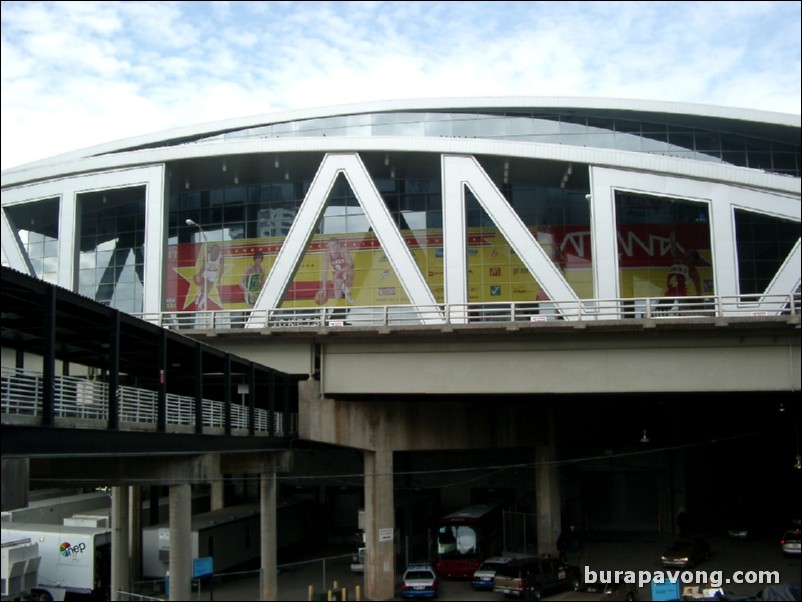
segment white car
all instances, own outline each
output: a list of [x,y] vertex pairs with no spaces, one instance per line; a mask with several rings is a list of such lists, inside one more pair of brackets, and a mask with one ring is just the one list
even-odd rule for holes
[[792,555],[799,556],[802,552],[802,531],[798,529],[789,530],[785,532],[781,540],[782,553],[789,556]]
[[403,577],[402,590],[402,595],[404,598],[427,597],[438,597],[438,578],[430,563],[416,563],[408,565]]

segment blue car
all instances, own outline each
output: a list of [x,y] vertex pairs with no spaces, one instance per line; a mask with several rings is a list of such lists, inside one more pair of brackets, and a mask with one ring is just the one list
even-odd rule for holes
[[425,597],[434,598],[438,596],[438,578],[430,563],[416,563],[414,564],[409,564],[403,576],[402,591],[403,598],[412,598]]

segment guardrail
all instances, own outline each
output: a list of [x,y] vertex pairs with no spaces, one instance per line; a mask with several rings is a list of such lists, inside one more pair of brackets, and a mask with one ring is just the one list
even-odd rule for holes
[[[54,419],[61,419],[109,421],[109,388],[107,383],[76,376],[56,376],[54,384]],[[41,417],[43,410],[43,374],[34,371],[3,366],[1,371],[2,393],[2,415]],[[145,424],[156,425],[158,416],[158,397],[155,391],[120,385],[118,389],[120,424]],[[254,427],[256,432],[268,433],[271,418],[273,422],[273,433],[277,436],[288,436],[297,432],[297,415],[290,415],[288,420],[283,413],[254,408]],[[195,427],[195,398],[168,393],[166,397],[167,425]],[[202,423],[204,427],[225,428],[225,402],[202,399]],[[250,408],[242,405],[231,403],[231,429],[249,429]]]
[[483,323],[538,322],[556,320],[581,321],[678,318],[736,318],[740,317],[755,318],[800,314],[800,293],[779,295],[752,295],[693,297],[658,297],[547,301],[501,302],[432,305],[428,306],[397,305],[385,306],[331,306],[304,308],[280,308],[247,311],[229,310],[198,312],[168,312],[137,314],[140,318],[173,330],[227,330],[239,328],[274,329],[291,328],[295,329],[327,327],[386,327]]

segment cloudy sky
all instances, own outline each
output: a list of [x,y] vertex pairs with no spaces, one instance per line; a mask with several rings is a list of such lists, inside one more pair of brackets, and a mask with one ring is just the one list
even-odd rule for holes
[[559,96],[618,97],[693,102],[800,114],[800,2],[244,2],[72,2],[2,1],[2,169],[76,149],[189,124],[302,108],[384,99],[465,96]]

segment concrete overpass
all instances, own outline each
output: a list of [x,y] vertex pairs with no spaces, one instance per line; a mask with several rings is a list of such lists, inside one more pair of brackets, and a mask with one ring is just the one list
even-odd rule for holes
[[[103,483],[114,487],[113,525],[127,525],[130,513],[129,491],[153,481],[171,486],[171,541],[186,541],[190,483],[220,483],[222,474],[259,473],[263,517],[275,517],[276,475],[291,468],[290,438],[357,450],[362,454],[367,547],[366,594],[369,599],[392,599],[395,585],[395,545],[378,534],[396,530],[394,478],[397,453],[514,449],[528,466],[536,497],[537,552],[551,552],[561,527],[561,485],[557,460],[593,439],[594,429],[615,433],[619,425],[639,428],[639,418],[626,417],[629,409],[685,400],[699,408],[738,396],[796,402],[800,388],[800,323],[798,298],[784,301],[780,311],[755,315],[694,311],[668,316],[646,313],[570,320],[523,316],[513,307],[470,307],[467,318],[435,325],[351,324],[332,319],[315,324],[293,321],[264,328],[232,328],[233,316],[226,316],[226,328],[196,329],[197,321],[183,335],[138,320],[3,268],[3,349],[13,350],[14,374],[4,374],[3,415],[3,493],[16,478],[31,476],[67,485]],[[60,416],[58,392],[69,379],[71,365],[92,366],[108,371],[106,377],[119,392],[117,409],[92,419]],[[43,392],[39,413],[28,417],[11,409],[15,381],[31,355],[40,357]],[[152,421],[137,425],[125,418],[127,386],[156,391]],[[168,385],[172,394],[184,393],[195,401],[188,424],[175,424],[168,419]],[[172,597],[180,600],[189,581],[188,558],[177,556],[171,557]],[[297,428],[257,430],[257,410],[281,414],[287,426],[297,402]],[[237,383],[245,384],[250,408],[242,424],[235,421],[231,393]],[[130,568],[121,554],[115,557],[113,582],[123,584]],[[682,494],[672,494],[658,511],[669,520],[682,502]],[[266,575],[275,574],[275,549],[263,548],[262,565]],[[128,549],[128,539],[139,527],[116,528],[117,549]],[[215,423],[203,411],[220,402],[222,421]],[[275,582],[266,578],[262,598],[275,599]],[[264,547],[274,528],[267,518],[261,535]],[[72,304],[68,319],[58,313]]]
[[[217,347],[296,374],[308,374],[308,380],[299,383],[300,438],[360,450],[363,454],[368,565],[366,572],[367,596],[372,599],[390,599],[394,594],[394,544],[378,537],[394,527],[394,453],[403,452],[510,448],[522,450],[522,460],[531,464],[537,509],[537,548],[540,553],[552,552],[561,527],[560,481],[556,459],[596,429],[614,431],[616,423],[625,423],[640,434],[640,418],[622,416],[633,406],[646,413],[667,401],[697,406],[698,421],[709,432],[726,436],[727,417],[709,418],[725,404],[741,397],[768,404],[800,390],[800,320],[794,309],[785,315],[725,317],[699,315],[582,321],[513,321],[416,326],[273,328],[260,331],[221,330],[211,333]],[[685,504],[684,493],[667,494],[660,519],[669,531],[675,515]],[[669,474],[667,489],[685,490],[680,478]],[[691,426],[671,423],[688,441]],[[577,412],[587,412],[589,405],[596,407],[590,418],[577,420]],[[577,430],[571,442],[563,433]],[[720,425],[720,432],[710,426],[711,421]],[[683,439],[677,431],[671,441]]]

